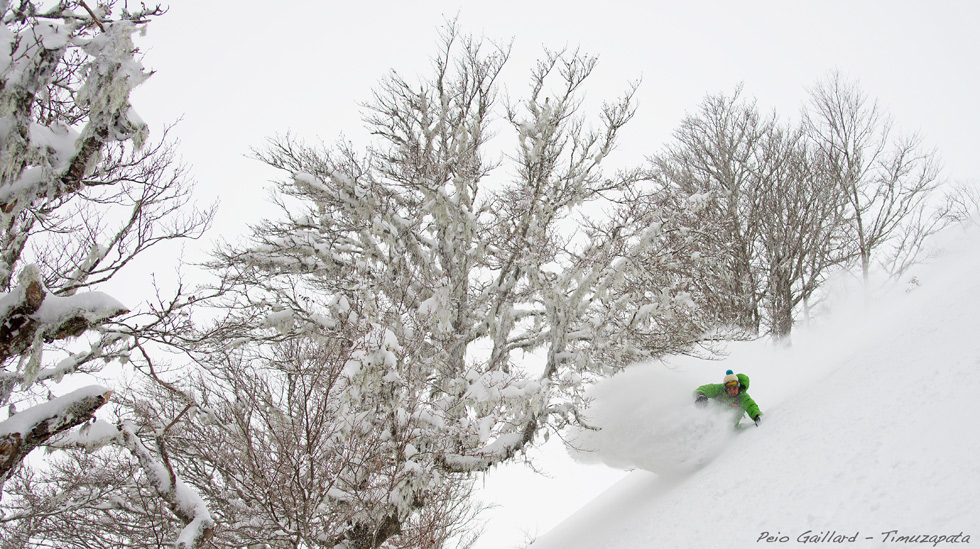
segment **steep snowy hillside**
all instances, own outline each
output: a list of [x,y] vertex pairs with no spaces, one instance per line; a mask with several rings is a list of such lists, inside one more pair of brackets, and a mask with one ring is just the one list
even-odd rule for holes
[[[669,365],[639,365],[597,387],[593,414],[603,431],[578,435],[581,446],[593,448],[579,458],[637,470],[531,545],[531,549],[735,547],[842,545],[854,547],[957,546],[980,545],[980,296],[980,240],[973,239],[972,248],[922,270],[912,291],[895,293],[873,314],[839,313],[825,329],[796,334],[792,348],[780,349],[757,343],[736,347],[724,362],[677,361]],[[732,434],[717,429],[711,412],[693,407],[689,394],[699,384],[720,382],[727,367],[751,376],[750,393],[763,410],[764,424]],[[693,429],[702,434],[694,440],[688,436]]]

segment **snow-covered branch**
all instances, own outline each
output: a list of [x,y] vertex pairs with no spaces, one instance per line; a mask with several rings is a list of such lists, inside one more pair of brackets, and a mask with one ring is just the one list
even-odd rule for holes
[[[47,292],[40,280],[40,273],[36,266],[28,265],[20,274],[18,286],[8,293],[0,295],[0,364],[17,355],[32,354],[31,361],[37,366],[40,360],[39,351],[40,342],[75,337],[109,319],[127,313],[128,309],[116,300],[101,292],[87,292],[68,297],[55,296]],[[32,374],[26,375],[30,383],[38,372],[35,366]]]
[[55,435],[82,424],[92,419],[96,411],[107,402],[112,392],[102,386],[88,386],[13,415],[0,423],[0,487],[8,479],[15,467],[19,465],[26,455]]
[[161,443],[161,459],[157,458],[143,443],[135,433],[132,426],[124,422],[119,428],[123,443],[136,457],[146,473],[146,477],[156,492],[169,506],[174,513],[183,523],[184,527],[174,544],[177,549],[190,549],[199,547],[206,543],[213,534],[215,524],[207,505],[197,492],[181,480],[175,473],[168,459]]

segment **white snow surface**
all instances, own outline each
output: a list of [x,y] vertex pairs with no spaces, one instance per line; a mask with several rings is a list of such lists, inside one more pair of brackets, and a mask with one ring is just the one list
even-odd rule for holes
[[[976,333],[980,303],[980,243],[975,232],[959,243],[960,250],[918,270],[915,283],[865,303],[862,297],[825,319],[820,328],[797,330],[790,348],[759,342],[735,345],[726,359],[714,362],[689,359],[635,366],[595,387],[591,416],[603,431],[575,435],[579,444],[596,450],[574,454],[577,460],[635,470],[532,544],[529,549],[740,547],[833,545],[858,547],[963,546],[980,544],[980,437],[975,423],[980,419],[980,340]],[[759,405],[765,419],[758,429],[745,417],[742,430],[734,434],[714,412],[693,407],[691,393],[699,384],[720,382],[729,367],[752,378],[749,392]]]

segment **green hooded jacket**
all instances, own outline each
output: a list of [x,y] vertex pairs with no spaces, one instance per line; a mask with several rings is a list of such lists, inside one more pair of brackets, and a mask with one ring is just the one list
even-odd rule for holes
[[[740,384],[739,394],[734,397],[729,396],[723,384],[709,384],[701,386],[695,390],[695,395],[701,394],[720,403],[728,407],[736,408],[748,415],[753,421],[762,413],[758,406],[747,392],[749,385],[749,379],[747,375],[739,373],[737,374]],[[739,413],[736,417],[736,425],[738,424],[744,413]]]

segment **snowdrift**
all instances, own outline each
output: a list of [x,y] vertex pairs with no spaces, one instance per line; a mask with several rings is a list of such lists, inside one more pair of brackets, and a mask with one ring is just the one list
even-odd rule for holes
[[[685,547],[750,547],[812,544],[860,547],[935,546],[980,544],[980,359],[980,241],[974,233],[965,250],[920,270],[913,284],[886,297],[887,306],[864,307],[861,303],[830,318],[823,328],[795,334],[792,348],[777,348],[765,342],[734,346],[725,361],[680,360],[669,364],[642,364],[596,387],[591,415],[602,431],[575,433],[578,460],[637,470],[533,544],[530,549]],[[735,434],[716,417],[691,405],[691,393],[699,384],[719,382],[728,367],[751,376],[750,393],[765,414],[761,428],[743,418],[746,428]]]

